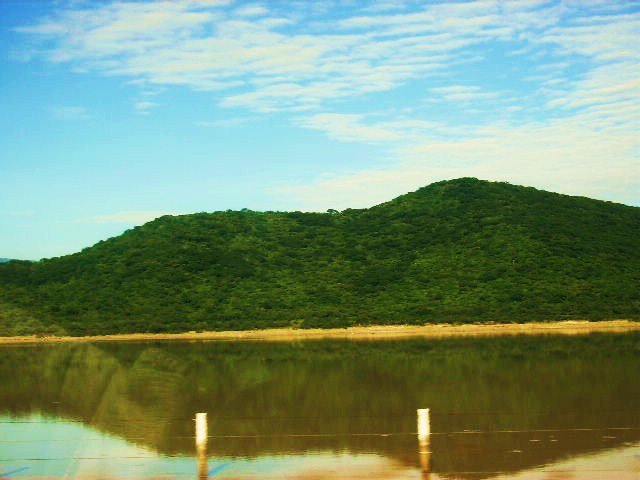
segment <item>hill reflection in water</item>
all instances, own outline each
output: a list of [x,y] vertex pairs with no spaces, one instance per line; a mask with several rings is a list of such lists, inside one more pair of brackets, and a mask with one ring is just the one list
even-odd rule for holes
[[[415,409],[428,406],[432,411],[431,478],[491,478],[497,471],[510,476],[557,463],[634,449],[640,438],[640,334],[619,335],[423,340],[372,342],[326,341],[287,343],[215,342],[117,343],[4,347],[0,351],[0,414],[0,473],[39,453],[70,460],[84,449],[98,448],[92,439],[99,437],[99,456],[110,458],[107,468],[130,465],[134,461],[148,465],[151,458],[170,462],[144,474],[155,478],[165,471],[194,476],[193,413],[209,412],[209,467],[231,460],[236,470],[227,469],[216,478],[242,478],[241,465],[267,471],[267,465],[279,465],[281,478],[288,467],[300,478],[361,478],[365,470],[375,470],[381,478],[420,478]],[[64,450],[74,445],[75,437],[82,439],[72,454]],[[122,454],[133,450],[145,454]],[[62,459],[59,468],[69,468]]]

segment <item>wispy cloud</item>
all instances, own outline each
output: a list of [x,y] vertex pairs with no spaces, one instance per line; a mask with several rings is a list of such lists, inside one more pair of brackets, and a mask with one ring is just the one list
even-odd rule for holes
[[[310,184],[290,185],[274,191],[291,199],[300,208],[313,211],[324,211],[328,208],[338,209],[368,207],[382,202],[435,181],[470,176],[493,180],[501,180],[569,194],[583,195],[637,205],[640,188],[637,172],[630,172],[627,164],[621,160],[602,170],[601,159],[591,155],[578,161],[561,159],[556,154],[549,159],[542,157],[550,153],[558,153],[542,148],[535,161],[530,156],[518,157],[524,150],[510,143],[501,149],[499,157],[492,158],[470,155],[478,149],[503,140],[501,136],[478,141],[468,141],[456,146],[456,154],[453,158],[439,157],[423,158],[419,161],[401,162],[384,169],[364,169],[349,173],[323,175]],[[596,152],[601,154],[604,150],[600,148]]]
[[[311,182],[280,188],[278,192],[294,199],[310,210],[324,211],[329,208],[366,207],[435,181],[468,176],[507,181],[573,194],[584,195],[635,204],[640,203],[640,159],[638,155],[638,130],[633,124],[620,124],[620,115],[631,115],[626,109],[619,113],[609,106],[608,121],[600,120],[594,124],[594,113],[588,109],[578,115],[545,123],[529,123],[522,125],[485,125],[473,128],[452,140],[442,140],[437,127],[430,129],[432,135],[413,135],[404,128],[386,130],[387,126],[371,125],[365,129],[363,137],[355,137],[362,131],[357,128],[345,128],[345,132],[335,131],[341,124],[337,122],[326,132],[337,140],[367,142],[372,135],[377,142],[386,141],[394,162],[385,168],[369,168],[341,173],[327,173]],[[385,135],[369,134],[381,130],[385,131]],[[362,118],[350,118],[354,122]]]
[[445,132],[454,134],[456,129],[440,123],[416,119],[401,117],[391,120],[376,120],[374,115],[331,113],[321,113],[297,118],[297,124],[302,127],[323,132],[331,138],[335,140],[347,142],[357,142],[377,144],[408,144],[423,140]]
[[[502,2],[495,0],[478,0],[473,2],[426,5],[418,12],[399,14],[386,13],[344,18],[336,22],[325,18],[313,19],[314,9],[309,7],[306,14],[313,22],[303,22],[306,13],[298,11],[294,16],[288,11],[260,5],[249,5],[233,10],[221,9],[216,1],[208,9],[203,2],[117,2],[61,11],[58,15],[34,25],[18,28],[19,32],[51,41],[54,46],[47,51],[49,60],[60,63],[64,62],[110,75],[121,75],[136,78],[152,84],[185,85],[195,89],[230,91],[222,95],[222,106],[247,108],[259,111],[312,109],[334,99],[393,89],[413,79],[432,74],[466,58],[460,54],[462,49],[491,40],[508,39],[553,24],[558,14],[538,8],[541,2]],[[324,33],[317,33],[309,25],[325,24]],[[250,22],[237,16],[243,13],[252,17]]]
[[160,103],[149,101],[138,101],[134,103],[134,107],[137,112],[138,113],[144,115],[149,114],[150,110],[160,105],[158,104]]
[[265,15],[269,12],[267,8],[262,5],[258,4],[251,4],[249,5],[245,5],[233,11],[233,14],[240,17],[256,17]]
[[363,12],[371,13],[388,12],[401,10],[406,9],[411,2],[403,0],[380,0],[376,2],[363,8]]
[[[63,10],[51,17],[17,31],[46,42],[41,47],[49,61],[105,75],[119,75],[145,88],[178,85],[201,91],[215,92],[221,106],[260,113],[285,112],[295,126],[321,132],[336,141],[376,144],[385,149],[388,168],[334,171],[313,181],[284,188],[289,195],[312,206],[352,206],[376,202],[433,180],[465,175],[502,179],[597,196],[608,189],[622,189],[616,198],[636,201],[640,196],[638,149],[640,54],[640,5],[636,2],[521,0],[515,1],[481,0],[454,2],[408,2],[390,0],[380,4],[368,3],[346,10],[333,1],[292,3],[285,8],[275,2],[239,6],[223,2],[200,0],[177,2],[163,0],[155,2],[122,1],[93,3]],[[414,103],[465,109],[477,104],[492,114],[467,122],[447,117],[448,108],[398,113],[390,108],[385,118],[348,106],[346,100],[375,98],[372,94],[396,91],[403,87],[415,94]],[[461,76],[459,68],[501,51],[511,59],[525,59],[532,67],[511,82],[521,88],[516,92],[502,91],[496,79],[512,75],[502,65],[493,72],[483,72],[486,79]],[[197,122],[200,126],[221,126],[223,121]],[[140,102],[146,112],[155,103],[143,98]],[[322,204],[328,196],[337,204]]]
[[403,137],[402,133],[391,128],[381,125],[368,125],[363,123],[364,115],[351,114],[323,113],[300,119],[300,124],[307,128],[322,131],[332,138],[341,141],[354,141],[372,143],[395,141],[402,139]]
[[[522,35],[533,47],[547,45],[556,49],[549,66],[537,69],[545,76],[535,79],[540,88],[528,94],[543,114],[538,121],[501,122],[497,120],[465,125],[466,130],[446,139],[436,128],[421,137],[396,131],[386,137],[389,156],[396,160],[385,167],[326,174],[309,183],[286,187],[280,190],[307,205],[309,209],[343,208],[349,206],[368,206],[436,180],[472,175],[483,178],[505,180],[555,190],[636,204],[640,203],[640,107],[640,50],[636,44],[640,29],[639,12],[617,14],[609,2],[602,2],[600,6],[608,11],[606,15],[594,15],[588,9],[599,7],[596,3],[575,5],[574,15],[561,22],[563,12],[572,11],[569,3],[560,10],[553,5],[546,23],[537,23],[538,31],[523,31]],[[499,92],[485,90],[479,87],[454,84],[429,89],[430,94],[449,102],[465,102],[499,99]],[[390,28],[394,25],[407,26],[407,18],[395,17],[350,19],[353,28],[374,25],[378,28]],[[351,129],[352,134],[335,135],[341,124],[337,122],[324,130],[335,140],[353,141],[358,130]],[[564,75],[578,57],[585,71],[571,77]],[[523,112],[523,101],[518,105],[496,104],[508,112]],[[474,9],[470,3],[445,8]],[[368,128],[381,128],[369,121]],[[370,141],[365,135],[360,141]]]
[[480,87],[464,85],[450,85],[452,86],[436,87],[429,89],[436,99],[441,99],[450,102],[465,102],[476,101],[486,99],[493,99],[500,95],[496,92],[491,92],[483,91]]
[[239,126],[253,121],[257,118],[256,117],[248,116],[240,116],[234,117],[214,120],[205,120],[193,122],[196,126],[205,127],[218,127],[222,128]]
[[[341,173],[328,173],[309,183],[280,189],[285,193],[306,204],[309,209],[343,208],[349,206],[369,206],[436,180],[472,175],[484,178],[510,181],[564,192],[611,199],[636,204],[640,203],[640,160],[638,156],[640,117],[638,102],[640,95],[640,52],[630,46],[634,31],[640,24],[638,15],[626,15],[622,19],[605,17],[589,20],[589,30],[569,27],[553,29],[537,38],[536,42],[560,43],[563,49],[576,50],[592,63],[585,73],[573,80],[563,80],[563,89],[544,91],[549,100],[546,106],[553,115],[545,120],[515,124],[492,122],[466,126],[466,132],[457,132],[453,139],[443,139],[437,127],[422,136],[408,135],[406,131],[395,129],[392,135],[378,136],[378,140],[386,140],[394,162],[386,168],[365,169]],[[431,93],[450,101],[467,101],[486,92],[476,87],[452,85],[430,89]],[[345,123],[334,122],[324,129],[333,139],[354,141],[358,128],[344,128],[349,134],[336,135],[336,131]],[[368,128],[376,131],[384,125],[369,123]],[[555,65],[552,70],[557,71],[567,67],[567,63]],[[363,117],[347,117],[352,122],[364,122]],[[360,141],[369,141],[366,135]]]
[[50,114],[56,119],[60,120],[69,121],[85,120],[90,118],[88,111],[85,107],[79,106],[53,106],[49,108]]

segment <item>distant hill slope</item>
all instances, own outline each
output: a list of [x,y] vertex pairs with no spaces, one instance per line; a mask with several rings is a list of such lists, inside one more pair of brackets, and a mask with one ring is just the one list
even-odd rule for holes
[[6,258],[0,258],[0,263],[5,263],[10,261],[12,259]]
[[436,183],[372,208],[331,213],[233,211],[162,217],[75,254],[34,263],[15,261],[0,265],[0,328],[6,334],[42,328],[74,334],[264,328],[280,326],[331,327],[361,324],[491,321],[522,321],[581,318],[640,318],[640,208],[541,191],[525,187],[466,178]]

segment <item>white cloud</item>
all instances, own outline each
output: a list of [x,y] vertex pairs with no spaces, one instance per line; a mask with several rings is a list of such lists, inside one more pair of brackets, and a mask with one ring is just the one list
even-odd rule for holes
[[[363,115],[325,114],[308,119],[301,125],[323,131],[336,140],[386,143],[392,162],[387,167],[323,175],[312,182],[279,189],[297,203],[302,202],[308,209],[324,211],[328,208],[366,207],[435,181],[466,176],[508,181],[571,194],[584,195],[632,204],[640,204],[640,98],[638,65],[625,60],[596,66],[550,102],[566,111],[553,119],[516,125],[494,123],[453,127],[448,125],[426,123],[421,130],[412,129],[409,120],[376,122]],[[444,96],[467,93],[468,87],[454,85],[432,90]]]
[[[386,135],[389,156],[395,160],[385,168],[374,168],[326,174],[311,182],[279,190],[311,209],[362,207],[381,202],[407,191],[438,180],[468,176],[507,181],[553,190],[640,205],[640,82],[640,49],[636,46],[640,30],[640,14],[634,14],[591,16],[574,24],[544,28],[538,33],[527,32],[526,37],[533,44],[553,45],[565,59],[539,69],[544,76],[535,80],[541,82],[540,98],[548,100],[540,106],[547,116],[537,122],[503,123],[490,122],[466,126],[466,131],[447,136],[437,127],[420,136],[392,130],[398,137]],[[454,84],[430,89],[431,93],[447,101],[466,101],[498,97],[496,92],[487,92],[477,87]],[[385,30],[399,24],[403,29],[425,16],[353,19],[350,27],[376,26]],[[323,127],[317,122],[305,126],[323,130],[335,140],[354,141],[359,130],[340,122],[330,122]],[[570,79],[562,74],[573,65],[566,55],[578,55],[585,63],[585,72]],[[345,116],[352,122],[366,122],[368,131],[376,131],[390,124],[373,123],[367,118]],[[503,108],[509,112],[522,112],[522,105],[508,105]],[[363,135],[360,141],[369,142],[369,135]],[[454,8],[473,8],[455,4]],[[504,3],[512,6],[520,2]],[[428,25],[418,25],[419,30]]]
[[279,191],[309,209],[323,211],[329,208],[363,207],[382,202],[435,181],[467,176],[506,181],[572,194],[583,195],[631,204],[640,204],[640,134],[640,110],[636,101],[627,97],[628,89],[636,87],[623,76],[619,88],[609,88],[607,98],[587,101],[584,96],[590,89],[578,89],[564,101],[569,105],[584,107],[570,115],[545,122],[512,125],[488,124],[476,126],[462,126],[456,131],[445,125],[426,125],[420,130],[410,129],[410,121],[369,123],[365,129],[357,128],[358,123],[368,120],[362,116],[345,116],[338,122],[329,113],[306,125],[311,128],[322,129],[335,140],[371,142],[372,132],[384,131],[386,135],[374,135],[375,141],[387,144],[389,156],[395,160],[386,167],[323,175],[312,182],[283,188]]
[[[331,172],[313,182],[288,188],[287,193],[318,208],[356,206],[383,200],[438,179],[472,175],[597,196],[633,202],[639,198],[638,145],[640,79],[640,12],[604,1],[582,2],[477,0],[461,2],[416,2],[388,1],[380,7],[335,19],[332,2],[300,2],[281,9],[269,2],[269,11],[256,4],[222,8],[227,2],[159,0],[155,2],[118,1],[68,9],[37,24],[17,29],[26,35],[43,39],[49,61],[69,64],[71,68],[127,77],[145,89],[176,84],[196,90],[215,91],[221,106],[262,112],[289,111],[296,126],[322,132],[335,141],[372,143],[385,148],[391,161],[386,169]],[[412,82],[422,81],[424,97],[415,99],[456,102],[463,107],[480,100],[499,115],[471,126],[456,124],[436,112],[429,117],[390,112],[388,117],[349,112],[343,100],[378,92],[387,92]],[[520,54],[533,64],[522,83],[530,82],[527,92],[502,92],[467,84],[474,81],[454,73],[460,64],[479,61],[488,46],[514,46],[512,59]],[[336,199],[334,205],[323,205],[324,198]]]
[[193,123],[196,125],[202,127],[211,127],[222,128],[233,127],[245,124],[255,120],[257,117],[243,116],[237,117],[232,117],[221,119],[205,121],[197,121]]
[[301,125],[307,128],[323,131],[331,138],[341,141],[357,141],[375,143],[393,141],[401,139],[402,135],[398,132],[383,126],[370,125],[366,125],[362,123],[363,116],[351,114],[335,114],[328,113],[324,114],[317,114],[300,120]]
[[227,6],[233,4],[233,0],[181,0],[184,2],[190,4],[194,6],[203,8],[210,7],[220,7]]
[[389,11],[400,10],[407,8],[409,2],[402,0],[379,0],[372,4],[373,5],[366,6],[363,10],[370,13],[387,12]]
[[[278,191],[311,210],[323,211],[329,208],[354,208],[370,206],[387,200],[435,181],[473,175],[482,179],[502,180],[571,194],[582,195],[634,204],[640,203],[640,159],[638,155],[638,134],[633,128],[606,130],[591,128],[589,119],[580,116],[560,120],[546,125],[533,123],[520,126],[488,126],[478,129],[465,138],[454,140],[423,139],[406,145],[390,142],[391,150],[396,161],[387,167],[324,175],[310,183],[282,188]],[[335,139],[350,140],[347,136]]]
[[[393,89],[413,79],[444,71],[459,62],[472,61],[473,57],[460,50],[492,40],[507,39],[553,23],[557,17],[556,11],[536,9],[540,2],[517,2],[517,6],[494,0],[424,5],[418,12],[351,17],[337,21],[321,18],[307,25],[325,24],[324,33],[319,34],[316,27],[310,29],[300,19],[301,13],[269,12],[262,6],[253,4],[229,10],[207,6],[202,2],[176,2],[162,0],[155,2],[122,1],[66,10],[38,24],[19,28],[19,32],[53,42],[47,56],[51,61],[71,63],[76,68],[112,75],[123,75],[158,85],[183,85],[200,90],[236,90],[222,95],[222,106],[264,111],[313,109],[331,100]],[[237,17],[241,13],[261,16],[248,21]],[[307,15],[314,15],[314,6],[307,5]]]
[[144,115],[149,114],[150,110],[160,105],[156,102],[146,101],[138,101],[134,103],[134,107],[137,112],[138,113]]
[[434,97],[450,102],[465,102],[496,98],[500,95],[496,92],[491,92],[483,91],[480,87],[464,85],[450,85],[452,86],[437,87],[429,89],[430,92],[436,96]]
[[445,129],[450,133],[454,130],[442,124],[421,120],[406,118],[399,118],[394,120],[380,121],[371,121],[368,116],[361,114],[322,113],[298,118],[297,124],[302,127],[323,132],[333,139],[346,142],[381,143],[401,143],[414,142],[436,133],[442,133]]
[[81,219],[80,222],[87,223],[110,223],[133,224],[142,224],[164,215],[179,215],[181,214],[176,212],[156,211],[147,211],[136,210],[132,211],[125,211],[108,214],[98,215]]
[[257,4],[252,4],[248,5],[245,5],[233,11],[234,15],[241,17],[256,17],[265,15],[269,13],[268,9],[261,5]]
[[85,120],[90,118],[88,111],[85,107],[79,106],[54,106],[49,108],[51,114],[55,119],[67,121]]

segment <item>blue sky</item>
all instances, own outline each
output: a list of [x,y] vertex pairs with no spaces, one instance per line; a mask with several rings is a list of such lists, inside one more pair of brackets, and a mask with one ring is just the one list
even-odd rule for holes
[[0,257],[35,259],[71,253],[162,214],[249,208],[259,210],[320,210],[370,206],[437,180],[474,176],[640,206],[639,128],[640,124],[640,2],[512,0],[438,1],[386,0],[371,2],[348,0],[287,1],[193,0],[170,1],[3,0],[0,4],[0,234]]

